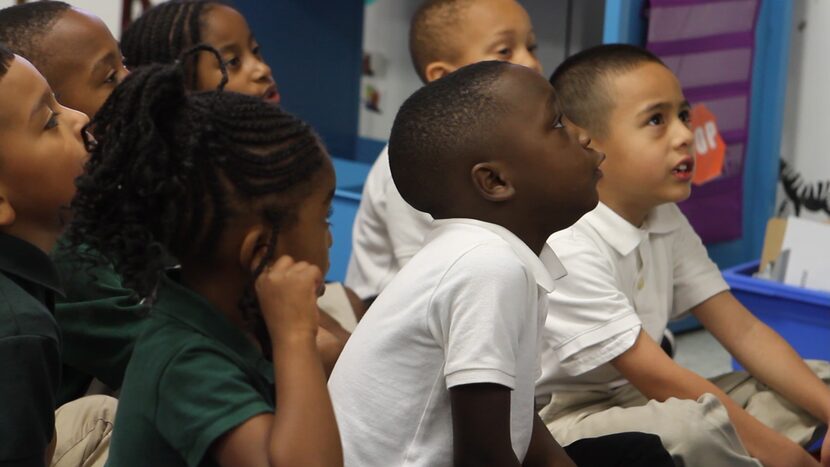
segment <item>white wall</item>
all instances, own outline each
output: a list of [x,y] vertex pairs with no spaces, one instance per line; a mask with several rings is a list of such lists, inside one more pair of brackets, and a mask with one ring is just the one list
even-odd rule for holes
[[[376,0],[365,9],[363,41],[364,51],[381,58],[385,72],[375,77],[362,77],[361,99],[366,97],[367,86],[374,86],[381,94],[380,114],[369,110],[362,104],[359,113],[359,136],[381,140],[387,140],[397,110],[406,98],[422,85],[411,64],[408,46],[409,20],[422,0]],[[567,10],[568,1],[564,0],[519,0],[527,10],[532,20],[539,44],[539,57],[546,75],[550,74],[565,57]],[[571,53],[601,42],[603,22],[604,0],[571,0],[571,23],[569,49]]]
[[[827,136],[830,131],[830,119],[827,114],[830,109],[830,89],[827,78],[830,74],[830,58],[827,48],[830,43],[830,0],[797,0],[794,4],[794,21],[791,38],[790,61],[788,69],[788,83],[781,151],[782,158],[791,164],[796,174],[800,175],[802,188],[810,186],[816,188],[817,183],[826,182],[830,186],[830,156],[828,152]],[[779,208],[785,207],[781,214],[789,215],[794,213],[792,201],[779,189]],[[830,214],[821,211],[817,212],[802,208],[801,215],[806,217],[830,219]],[[830,211],[830,187],[826,186],[820,196]]]

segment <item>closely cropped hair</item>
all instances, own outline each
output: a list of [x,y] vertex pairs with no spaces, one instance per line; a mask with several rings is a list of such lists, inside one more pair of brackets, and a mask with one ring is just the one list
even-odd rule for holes
[[41,49],[40,42],[44,34],[48,32],[60,16],[72,7],[68,3],[57,1],[40,1],[13,6],[0,10],[0,42],[4,42],[13,52],[27,59],[37,68],[42,70],[46,65],[50,52]]
[[[217,0],[171,0],[155,6],[144,13],[123,32],[120,45],[127,67],[132,69],[153,63],[172,63],[181,56],[184,51],[202,42],[202,30],[204,16],[212,6],[225,3]],[[195,62],[199,56],[194,56],[188,66],[188,87],[195,87]]]
[[441,188],[451,186],[460,181],[450,178],[455,159],[468,157],[472,153],[486,150],[493,127],[497,125],[507,106],[494,92],[495,84],[500,76],[511,66],[519,66],[499,61],[485,61],[463,67],[439,80],[433,81],[417,91],[404,102],[395,119],[391,133],[389,145],[390,168],[394,182],[402,196],[410,205],[437,218],[446,217],[447,195]]
[[417,10],[411,19],[409,40],[410,54],[415,70],[423,82],[428,82],[424,72],[427,65],[436,61],[452,61],[457,59],[459,52],[458,47],[452,41],[448,40],[448,36],[459,23],[459,18],[467,7],[473,0],[425,0]]
[[550,79],[563,107],[565,115],[576,124],[593,132],[598,136],[606,135],[609,117],[615,103],[608,89],[609,78],[632,70],[644,63],[654,63],[665,65],[658,57],[643,48],[625,44],[606,44],[587,49],[568,58],[557,67]]
[[326,151],[309,125],[261,99],[224,91],[189,93],[185,90],[184,73],[180,64],[155,64],[137,69],[114,91],[91,123],[94,139],[85,172],[77,181],[78,190],[72,205],[75,215],[66,236],[73,252],[90,248],[101,253],[123,279],[125,285],[143,297],[150,297],[171,257],[209,267],[221,236],[237,216],[256,214],[272,227],[272,243],[256,275],[273,256],[276,233],[296,221],[296,204],[311,191],[310,180],[327,158]]
[[8,71],[14,58],[13,52],[6,47],[1,41],[0,43],[0,79],[2,79]]

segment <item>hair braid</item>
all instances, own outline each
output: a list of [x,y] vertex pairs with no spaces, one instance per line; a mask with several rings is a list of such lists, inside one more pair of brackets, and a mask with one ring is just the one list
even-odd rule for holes
[[[180,64],[155,64],[135,70],[113,93],[93,120],[91,127],[98,144],[92,151],[84,174],[77,180],[78,190],[73,206],[75,215],[66,237],[75,250],[84,244],[102,253],[124,280],[125,285],[144,297],[151,294],[171,255],[181,261],[197,258],[208,265],[216,246],[231,219],[244,214],[259,215],[276,232],[294,222],[296,205],[310,190],[308,183],[328,157],[313,130],[301,120],[257,98],[229,92],[212,91],[187,94],[185,72]],[[243,311],[252,323],[262,323],[254,307]],[[218,56],[215,50],[200,45],[192,51],[209,50]],[[271,244],[266,261],[270,261],[276,246]]]

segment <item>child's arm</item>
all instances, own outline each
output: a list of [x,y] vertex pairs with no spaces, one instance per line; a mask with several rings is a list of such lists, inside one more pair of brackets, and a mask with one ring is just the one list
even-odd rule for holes
[[533,431],[529,447],[524,462],[522,463],[523,467],[576,467],[576,465],[563,448],[554,438],[538,414],[534,414]]
[[343,465],[342,448],[331,402],[327,391],[325,374],[315,344],[315,337],[318,325],[317,319],[316,292],[322,282],[322,275],[319,269],[304,262],[296,263],[286,255],[259,276],[256,283],[260,305],[272,340],[276,387],[276,413],[254,416],[226,434],[214,444],[212,454],[221,466],[319,466],[326,467]]
[[[755,317],[727,291],[714,296],[695,307],[692,311],[697,318],[738,361],[756,378],[824,423],[830,422],[830,389],[814,374],[793,349],[783,338]],[[826,437],[822,452],[823,465],[830,467],[830,437]]]
[[512,448],[510,425],[510,400],[511,390],[505,386],[489,383],[481,383],[457,386],[450,389],[450,398],[453,427],[453,449],[454,467],[490,466],[518,467],[521,465]]
[[802,448],[764,425],[745,411],[717,386],[699,375],[676,364],[645,332],[641,332],[634,345],[612,361],[613,366],[647,398],[663,401],[671,397],[695,400],[707,392],[715,395],[725,407],[731,420],[748,452],[768,467],[819,466]]

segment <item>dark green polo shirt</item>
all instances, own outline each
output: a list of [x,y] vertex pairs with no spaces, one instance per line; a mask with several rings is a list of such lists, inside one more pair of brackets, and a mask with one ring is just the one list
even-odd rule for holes
[[55,394],[60,380],[60,333],[52,312],[55,293],[60,293],[58,274],[48,256],[34,245],[12,236],[0,234],[0,465],[29,466],[43,466],[46,448],[51,441],[54,431]]
[[207,451],[213,442],[236,426],[258,414],[273,413],[275,405],[273,367],[244,333],[203,298],[187,288],[165,276],[160,285],[144,331],[137,341],[123,383],[107,466],[117,467],[143,466],[216,466]]
[[65,296],[56,298],[55,316],[63,336],[62,358],[63,362],[63,373],[57,399],[59,405],[84,396],[94,377],[113,389],[119,389],[136,340],[142,330],[148,311],[135,292],[124,287],[120,277],[111,266],[91,266],[100,262],[96,252],[88,251],[81,252],[86,257],[80,257],[60,242],[53,255],[56,266],[61,276]]

